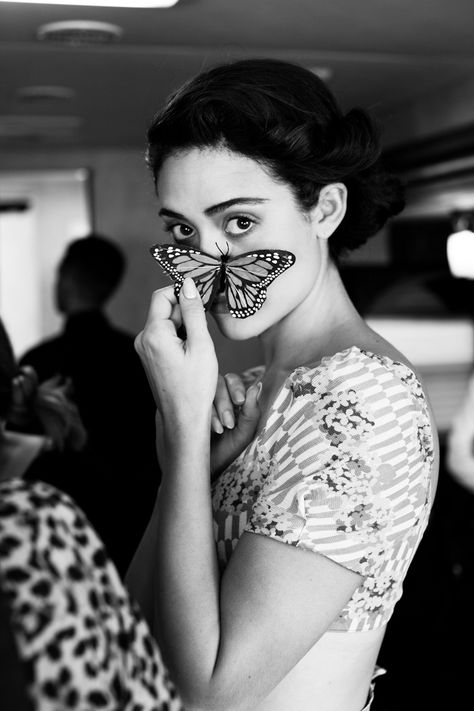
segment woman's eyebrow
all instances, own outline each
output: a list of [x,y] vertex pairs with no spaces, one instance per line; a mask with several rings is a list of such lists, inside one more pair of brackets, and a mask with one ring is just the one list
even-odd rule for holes
[[[253,197],[237,197],[209,207],[204,210],[204,214],[207,216],[211,216],[227,209],[228,208],[238,204],[261,204],[267,202],[269,199]],[[186,219],[184,215],[164,207],[159,211],[159,215],[177,219]]]
[[263,198],[249,197],[240,197],[231,199],[218,204],[212,206],[204,210],[205,215],[210,216],[218,213],[223,211],[228,208],[234,205],[241,204],[261,204],[267,202],[268,200]]
[[163,208],[159,210],[159,216],[163,216],[173,218],[186,220],[185,216],[181,214],[166,208]]

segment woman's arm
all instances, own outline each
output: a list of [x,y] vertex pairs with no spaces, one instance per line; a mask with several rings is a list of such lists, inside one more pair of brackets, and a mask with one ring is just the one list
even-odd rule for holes
[[268,694],[323,634],[360,582],[360,576],[319,555],[300,550],[255,534],[245,533],[237,546],[223,577],[220,582],[213,532],[209,468],[209,432],[217,370],[213,362],[200,299],[179,298],[188,340],[184,348],[171,325],[179,322],[169,291],[155,295],[148,323],[137,345],[162,415],[158,438],[163,477],[151,523],[138,555],[148,570],[156,572],[156,585],[154,590],[155,628],[165,659],[188,709],[242,709],[252,707]]
[[349,600],[361,579],[358,575],[317,554],[293,547],[258,534],[243,533],[219,585],[211,521],[197,515],[195,489],[189,487],[180,503],[171,488],[161,490],[155,517],[162,516],[161,524],[155,518],[158,534],[152,560],[158,574],[155,595],[158,638],[166,662],[188,710],[227,711],[253,708],[264,699],[317,641]]

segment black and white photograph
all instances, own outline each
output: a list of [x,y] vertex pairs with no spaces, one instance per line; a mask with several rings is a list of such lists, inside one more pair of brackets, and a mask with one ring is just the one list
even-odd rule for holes
[[474,630],[474,340],[474,2],[461,0],[0,0],[0,711],[448,711],[470,707]]

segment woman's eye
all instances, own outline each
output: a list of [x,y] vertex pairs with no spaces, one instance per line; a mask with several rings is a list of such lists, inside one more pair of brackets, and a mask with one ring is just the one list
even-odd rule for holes
[[226,229],[226,233],[233,235],[237,235],[242,234],[250,230],[254,224],[254,222],[252,219],[242,216],[231,218],[227,221]]
[[170,232],[175,240],[179,241],[191,237],[194,233],[194,229],[189,226],[185,224],[173,224],[175,225],[170,225],[165,228],[167,232]]

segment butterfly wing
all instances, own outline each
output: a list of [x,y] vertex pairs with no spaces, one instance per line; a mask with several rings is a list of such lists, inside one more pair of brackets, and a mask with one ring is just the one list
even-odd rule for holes
[[266,298],[266,290],[268,285],[288,268],[294,264],[296,258],[292,253],[284,250],[256,250],[241,255],[235,258],[230,258],[225,265],[226,279],[226,295],[230,313],[234,318],[245,318],[252,315],[261,308]]
[[150,248],[151,255],[155,258],[166,274],[170,276],[174,282],[176,296],[178,297],[184,280],[187,276],[193,278],[201,296],[204,307],[209,309],[218,288],[221,266],[221,261],[196,249],[184,245],[166,244],[156,244]]

